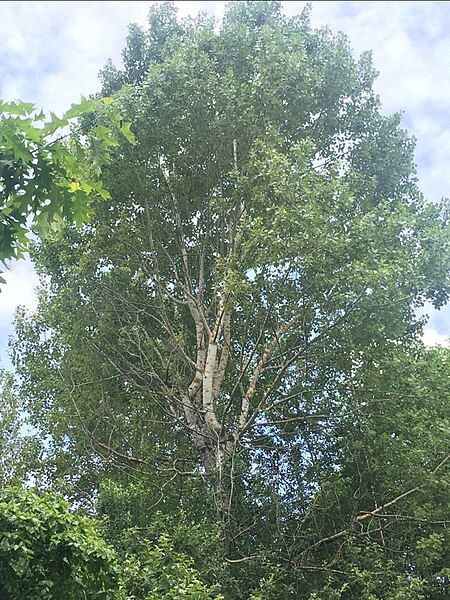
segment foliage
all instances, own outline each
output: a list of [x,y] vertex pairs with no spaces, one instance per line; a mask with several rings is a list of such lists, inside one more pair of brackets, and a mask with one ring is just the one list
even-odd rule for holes
[[20,470],[18,458],[20,455],[20,430],[24,420],[20,415],[18,398],[13,391],[13,377],[5,371],[0,370],[0,485],[4,486],[14,479],[15,474]]
[[[123,477],[115,481],[102,479],[96,504],[96,512],[104,521],[104,531],[111,543],[128,551],[132,545],[130,540],[135,534],[140,543],[149,544],[157,542],[161,536],[170,541],[175,553],[189,557],[193,562],[193,567],[202,574],[202,580],[211,586],[218,581],[225,581],[228,575],[223,564],[223,550],[220,541],[220,531],[214,520],[194,513],[193,507],[189,507],[189,512],[185,512],[178,504],[168,504],[171,494],[160,495],[157,502],[154,501],[154,494],[151,488],[152,483],[142,479],[131,478],[125,481]],[[123,531],[127,541],[123,543]]]
[[206,18],[177,21],[172,4],[160,4],[151,11],[148,30],[131,27],[122,71],[109,64],[102,74],[103,90],[136,132],[136,145],[121,141],[103,171],[111,199],[93,198],[94,214],[81,230],[66,225],[35,245],[32,256],[44,282],[36,315],[19,314],[14,358],[29,419],[43,445],[44,461],[28,463],[37,483],[51,483],[85,508],[93,503],[107,520],[111,542],[121,549],[130,531],[152,530],[149,539],[136,540],[136,559],[124,560],[138,594],[171,594],[167,589],[154,590],[168,572],[194,592],[207,594],[216,580],[224,597],[236,600],[384,598],[445,598],[447,587],[448,415],[445,407],[450,389],[449,351],[425,350],[419,340],[423,323],[415,311],[427,301],[438,307],[448,300],[450,247],[448,203],[429,205],[417,190],[412,141],[400,125],[400,115],[383,116],[372,86],[376,74],[367,53],[355,60],[344,36],[311,28],[307,14],[288,20],[277,2],[242,2],[229,5],[220,30]]
[[123,587],[127,600],[177,600],[186,599],[195,600],[224,599],[217,592],[217,585],[212,588],[208,588],[200,581],[198,572],[193,567],[192,560],[185,555],[176,552],[169,537],[163,534],[155,541],[149,540],[133,531],[127,531],[122,536],[122,542],[124,546],[122,564]]
[[[268,570],[277,584],[263,598],[290,597],[288,591],[280,592],[281,585],[290,586],[292,597],[298,597],[298,588],[293,587],[292,570],[300,580],[305,598],[426,598],[445,598],[448,592],[448,501],[450,488],[448,446],[449,438],[448,397],[450,390],[450,355],[448,349],[431,350],[398,348],[382,360],[378,358],[369,359],[367,364],[361,363],[351,382],[352,392],[347,391],[346,402],[348,414],[333,427],[332,436],[324,447],[313,448],[317,453],[315,470],[320,472],[312,499],[303,511],[293,504],[293,515],[281,538],[271,541],[271,551],[277,548],[277,542],[285,542],[275,551],[280,568]],[[297,494],[291,502],[302,500]]]
[[23,404],[20,399],[13,375],[4,370],[0,369],[0,484],[2,488],[13,485],[20,485],[25,481],[30,481],[30,466],[38,463],[42,458],[42,440],[37,439],[35,434],[29,426]]
[[0,497],[0,592],[2,598],[20,600],[78,598],[115,598],[118,587],[118,575],[113,550],[105,544],[97,530],[88,518],[70,513],[68,504],[60,498],[51,494],[43,494],[11,488],[3,491]]
[[[60,118],[53,113],[48,117],[41,111],[38,115],[34,104],[20,101],[0,103],[0,260],[20,256],[27,246],[27,233],[30,222],[41,235],[49,228],[57,229],[61,227],[64,220],[81,224],[88,219],[94,194],[109,199],[109,194],[98,179],[102,168],[109,159],[111,148],[118,145],[118,133],[130,142],[135,143],[129,126],[115,109],[111,99],[105,97],[99,101],[82,98],[80,103],[74,104]],[[90,117],[91,123],[86,120],[83,128],[73,123],[81,117]],[[92,121],[93,112],[96,116]]]

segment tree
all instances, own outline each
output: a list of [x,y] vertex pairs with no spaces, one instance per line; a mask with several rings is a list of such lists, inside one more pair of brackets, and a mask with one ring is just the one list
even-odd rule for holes
[[58,497],[48,494],[38,494],[15,489],[1,492],[0,501],[0,590],[2,598],[18,600],[26,599],[89,598],[107,599],[117,597],[118,583],[118,570],[116,566],[113,550],[105,544],[88,518],[70,514],[68,504]]
[[[170,3],[152,9],[148,32],[133,26],[124,53],[124,70],[108,65],[102,74],[104,95],[112,96],[136,133],[137,145],[121,145],[103,173],[112,199],[95,202],[93,219],[80,232],[68,227],[37,245],[33,258],[46,280],[36,316],[19,318],[15,355],[32,424],[49,437],[47,477],[64,476],[70,493],[87,499],[105,478],[125,486],[136,477],[146,489],[146,519],[156,505],[168,514],[187,506],[194,523],[205,517],[220,529],[224,555],[233,570],[223,588],[226,597],[314,598],[315,585],[328,586],[330,599],[371,592],[357,577],[367,566],[358,562],[366,540],[381,562],[391,560],[380,537],[372,538],[372,524],[378,522],[379,509],[420,495],[415,472],[439,481],[447,464],[438,437],[423,456],[424,432],[412,437],[415,470],[401,469],[402,443],[395,444],[395,477],[382,460],[384,445],[372,444],[375,430],[387,441],[394,425],[375,417],[385,383],[379,375],[399,353],[399,368],[415,368],[422,324],[414,310],[428,300],[439,308],[448,298],[448,205],[426,204],[416,185],[412,141],[400,126],[400,115],[384,117],[372,86],[376,75],[368,53],[355,60],[344,36],[310,28],[307,11],[300,18],[286,19],[277,2],[245,2],[230,4],[219,32],[207,18],[178,22]],[[405,562],[393,561],[384,582],[392,575],[405,590],[418,555],[407,555],[408,540],[396,531]],[[399,407],[414,419],[423,386],[441,403],[433,375],[414,386],[414,403],[397,387]],[[351,592],[339,591],[339,578],[348,566],[357,581]],[[370,462],[379,465],[379,481],[369,485],[375,471]],[[367,446],[373,455],[364,463],[361,452]],[[438,594],[442,573],[432,580]],[[441,417],[431,408],[430,424]],[[382,408],[389,415],[389,401]]]
[[[18,396],[14,392],[13,377],[4,370],[0,370],[0,483],[2,487],[13,482],[19,483],[26,475],[26,470],[29,462],[26,458],[26,451],[27,439],[21,435],[21,430],[25,423],[25,419],[20,410],[20,405]],[[24,462],[18,459],[23,456]]]
[[172,540],[166,535],[161,535],[155,540],[150,540],[132,531],[123,534],[121,541],[124,546],[122,552],[124,556],[123,569],[124,582],[123,586],[126,599],[165,600],[223,600],[217,589],[218,584],[211,587],[206,586],[199,578],[199,574],[192,565],[192,559],[178,552],[174,548]]
[[352,391],[348,398],[347,414],[333,431],[333,438],[324,449],[322,461],[338,462],[339,468],[333,472],[329,470],[314,498],[314,503],[303,516],[302,533],[295,531],[295,522],[290,524],[292,545],[298,547],[292,567],[303,573],[317,591],[310,598],[332,598],[445,598],[448,592],[448,513],[447,500],[449,488],[448,420],[447,399],[449,391],[449,350],[427,350],[416,348],[397,348],[383,357],[366,357],[351,381]]

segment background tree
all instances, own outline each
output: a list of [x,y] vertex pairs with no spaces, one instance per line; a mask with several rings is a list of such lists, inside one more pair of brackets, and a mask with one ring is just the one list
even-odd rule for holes
[[[38,245],[33,256],[44,281],[37,315],[19,318],[14,353],[31,422],[46,439],[46,461],[33,470],[37,480],[59,482],[60,488],[87,503],[101,487],[108,500],[98,507],[112,515],[132,482],[136,482],[140,509],[130,508],[131,525],[147,527],[156,508],[166,515],[187,511],[193,523],[210,522],[212,541],[219,529],[222,546],[213,552],[229,561],[228,575],[216,564],[224,595],[230,598],[376,597],[387,584],[396,598],[444,595],[447,576],[442,570],[443,497],[438,490],[447,465],[441,435],[427,437],[427,431],[441,425],[448,357],[420,350],[421,323],[414,311],[427,300],[439,308],[448,297],[449,234],[447,205],[427,205],[416,186],[412,141],[400,127],[400,115],[384,117],[372,87],[375,74],[368,53],[355,60],[344,36],[310,28],[307,14],[288,20],[276,2],[231,3],[219,31],[206,18],[178,22],[171,4],[158,5],[150,14],[148,32],[133,26],[124,53],[124,70],[108,65],[102,75],[104,95],[112,96],[136,133],[137,145],[120,145],[104,172],[111,200],[95,202],[95,215],[81,232],[68,227]],[[192,549],[195,567],[209,569],[200,548]],[[422,512],[427,494],[432,494],[436,505],[426,515]],[[427,546],[431,562],[422,565],[417,549]],[[410,535],[419,522],[426,532],[420,539]],[[397,413],[410,420],[411,430],[393,418]],[[400,505],[410,512],[382,512]],[[188,545],[189,533],[180,536],[179,546]]]
[[22,435],[26,425],[25,415],[21,411],[21,404],[16,392],[15,394],[13,376],[4,370],[0,370],[0,482],[2,487],[14,483],[18,484],[26,478],[29,465],[34,452],[35,445],[33,436],[27,437]]

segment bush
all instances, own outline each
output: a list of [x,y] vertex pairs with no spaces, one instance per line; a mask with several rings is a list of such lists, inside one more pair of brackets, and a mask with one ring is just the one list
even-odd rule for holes
[[114,552],[101,537],[93,521],[88,518],[71,513],[68,504],[61,498],[53,494],[22,490],[12,488],[0,493],[0,596],[3,600],[66,599],[106,599],[118,597],[119,576]]

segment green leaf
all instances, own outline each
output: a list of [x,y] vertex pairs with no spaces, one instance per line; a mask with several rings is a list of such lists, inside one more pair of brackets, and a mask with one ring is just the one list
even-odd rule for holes
[[131,130],[131,123],[124,123],[120,128],[120,130],[124,136],[131,144],[136,145],[137,143],[135,136]]
[[6,102],[0,101],[0,112],[9,113],[7,114],[22,116],[27,115],[32,113],[36,106],[32,103],[24,102],[18,100],[13,102]]
[[45,125],[44,130],[45,134],[53,133],[57,130],[64,127],[68,125],[68,119],[64,117],[60,118],[54,113],[50,111],[50,115],[51,119],[50,122]]
[[88,99],[82,96],[80,102],[76,104],[72,104],[70,109],[63,115],[63,118],[68,120],[73,118],[77,118],[84,114],[91,112],[96,109],[97,101]]
[[22,137],[16,135],[6,130],[1,131],[2,135],[3,133],[5,147],[11,149],[13,153],[16,160],[21,160],[25,163],[30,163],[33,157],[31,153],[28,149],[26,145],[26,140]]

